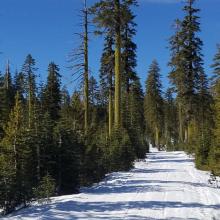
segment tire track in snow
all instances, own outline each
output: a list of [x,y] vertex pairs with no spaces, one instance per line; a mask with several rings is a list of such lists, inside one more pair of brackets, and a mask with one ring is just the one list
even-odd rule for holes
[[[163,210],[163,217],[165,220],[167,216],[166,209],[167,209],[165,205],[164,207]],[[165,189],[163,201],[165,202],[163,203],[167,202],[167,194],[168,194],[166,189]],[[166,172],[166,179],[165,177],[166,182],[170,179],[169,176],[169,172]],[[165,166],[164,164],[163,169],[167,169],[168,168],[166,164]]]
[[[200,202],[203,206],[204,205],[210,204],[209,200],[207,196],[206,190],[203,190],[202,193],[200,189],[199,191],[197,186],[191,186],[192,191],[196,191]],[[206,211],[203,207],[199,208],[202,214],[203,214],[203,218],[201,218],[206,220],[210,219],[210,220],[213,218],[210,218],[210,214],[206,212]],[[187,169],[187,171],[191,177],[193,181],[194,180],[196,181],[192,183],[200,183],[201,184],[200,180],[199,182],[198,182],[198,178],[196,178],[196,176],[192,170],[192,169]],[[205,198],[205,202],[204,204],[204,200]],[[194,169],[196,168],[192,168]],[[203,182],[202,183],[203,185]]]
[[[131,198],[133,198],[132,201],[128,201],[127,204],[127,206],[129,206],[129,203],[135,201],[136,201],[136,200],[143,191],[146,186],[142,186],[141,190],[140,187],[136,192],[134,197]],[[123,218],[124,219],[130,218],[129,217],[129,212],[132,211],[128,208],[125,210],[125,212]],[[145,158],[145,162],[142,163],[146,166],[142,167],[144,170],[144,168],[148,169],[147,165],[149,164],[147,160]],[[134,172],[132,176],[133,177],[134,177],[136,173]]]

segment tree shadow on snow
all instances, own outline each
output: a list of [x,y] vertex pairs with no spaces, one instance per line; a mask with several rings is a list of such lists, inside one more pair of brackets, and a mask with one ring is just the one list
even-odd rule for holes
[[178,158],[172,159],[166,159],[168,158],[164,159],[151,160],[150,163],[184,163],[193,162],[193,159],[176,159]]
[[[220,204],[212,205],[206,205],[199,203],[189,203],[162,201],[140,201],[118,202],[113,203],[111,202],[86,202],[68,201],[66,202],[62,202],[45,205],[43,206],[29,208],[25,210],[21,213],[22,217],[35,218],[40,217],[40,219],[50,220],[55,219],[61,219],[64,215],[66,220],[73,219],[106,219],[106,218],[114,220],[121,220],[125,218],[128,219],[147,219],[142,216],[135,215],[129,215],[126,210],[132,211],[132,209],[139,210],[145,209],[154,210],[162,210],[165,208],[177,208],[181,209],[182,208],[209,209],[220,210]],[[116,217],[117,213],[115,212],[122,212],[126,212],[124,217]],[[33,214],[29,214],[32,208],[34,208]],[[168,218],[171,219],[175,219],[177,220],[182,218]],[[148,219],[154,220],[154,218],[147,218]]]

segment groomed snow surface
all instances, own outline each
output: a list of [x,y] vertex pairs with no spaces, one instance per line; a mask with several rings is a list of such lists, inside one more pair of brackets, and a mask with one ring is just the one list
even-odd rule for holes
[[193,160],[183,152],[157,152],[154,150],[147,155],[147,159],[143,161],[135,163],[135,168],[129,172],[121,172],[108,175],[104,181],[90,188],[83,189],[81,194],[64,196],[53,198],[51,203],[47,205],[36,205],[19,211],[10,217],[4,218],[13,220],[22,219],[42,219],[46,220],[61,219],[69,220],[78,219],[100,220],[101,219],[122,220],[126,219],[147,220],[183,220],[187,219],[194,220],[200,219],[205,220],[220,220],[220,190],[208,184],[208,180],[210,176],[208,172],[198,171],[194,166]]

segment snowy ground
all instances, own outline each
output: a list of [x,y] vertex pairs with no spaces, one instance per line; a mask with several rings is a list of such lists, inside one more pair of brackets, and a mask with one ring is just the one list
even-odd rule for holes
[[161,219],[165,220],[183,220],[187,219],[194,220],[198,219],[207,220],[220,220],[220,189],[208,185],[209,173],[195,170],[193,162],[184,152],[151,152],[145,162],[136,162],[135,167],[132,171],[116,173],[109,175],[105,180],[96,186],[83,190],[82,194],[58,197],[53,199],[51,204],[40,206],[35,206],[19,211],[13,216],[4,219],[18,220],[16,219],[42,219],[46,220],[61,219],[69,220],[80,219],[98,220],[103,219],[120,220],[129,219],[143,220],[141,219],[157,220]]

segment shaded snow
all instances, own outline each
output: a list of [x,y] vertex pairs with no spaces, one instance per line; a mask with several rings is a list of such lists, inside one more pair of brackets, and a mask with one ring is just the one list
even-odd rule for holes
[[214,188],[208,184],[209,175],[208,172],[199,171],[195,169],[193,161],[183,152],[156,152],[155,150],[149,154],[147,159],[141,162],[136,162],[133,170],[129,172],[123,172],[110,174],[105,180],[97,185],[87,189],[83,189],[81,194],[57,197],[52,199],[52,203],[45,205],[35,205],[29,208],[24,209],[5,219],[16,220],[20,219],[24,220],[31,219],[43,220],[63,219],[67,220],[80,219],[98,220],[103,219],[119,220],[130,219],[140,220],[144,219],[155,220],[183,220],[187,219],[194,220],[200,219],[207,220],[220,220],[220,189]]

